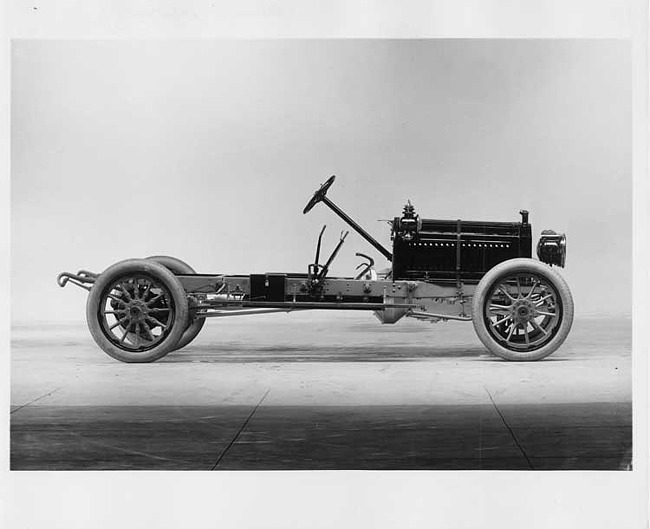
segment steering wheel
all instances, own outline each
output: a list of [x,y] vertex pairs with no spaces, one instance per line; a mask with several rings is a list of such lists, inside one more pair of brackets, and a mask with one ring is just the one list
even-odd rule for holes
[[335,181],[335,175],[333,175],[324,183],[321,186],[314,194],[304,209],[303,214],[307,213],[318,203],[323,200],[328,190]]

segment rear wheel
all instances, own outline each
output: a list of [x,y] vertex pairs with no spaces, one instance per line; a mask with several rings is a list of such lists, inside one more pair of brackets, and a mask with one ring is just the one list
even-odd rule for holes
[[473,298],[473,324],[479,338],[492,353],[507,360],[522,361],[532,361],[542,359],[554,352],[565,340],[571,328],[574,311],[573,300],[568,286],[563,278],[549,266],[538,261],[523,258],[506,261],[494,267],[481,279]]
[[176,348],[188,322],[188,303],[186,294],[180,282],[170,270],[153,260],[131,259],[114,264],[99,275],[91,290],[87,301],[86,316],[90,332],[98,346],[112,357],[123,362],[151,362],[161,358]]
[[[155,261],[169,269],[174,275],[185,274],[196,274],[195,270],[190,265],[179,259],[168,256],[151,256],[146,258]],[[178,350],[190,344],[198,335],[202,329],[205,323],[205,318],[196,318],[191,308],[191,301],[188,327],[184,332],[176,348]]]
[[[189,309],[188,325],[177,345],[176,350],[181,349],[186,346],[195,339],[202,329],[205,322],[205,318],[196,318],[192,310],[192,298],[188,298]],[[176,275],[183,274],[195,274],[195,270],[182,260],[168,256],[153,256],[145,258],[163,265]],[[113,308],[117,308],[117,301],[112,301]]]

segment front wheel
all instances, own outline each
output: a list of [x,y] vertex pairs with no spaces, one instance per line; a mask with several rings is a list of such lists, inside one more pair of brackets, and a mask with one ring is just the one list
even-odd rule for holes
[[87,301],[86,316],[90,332],[98,346],[112,357],[123,362],[153,362],[175,349],[188,324],[188,303],[186,294],[179,280],[164,266],[152,260],[131,259],[114,264],[99,275],[91,290]]
[[474,328],[480,340],[493,354],[510,361],[535,361],[546,357],[558,349],[567,337],[573,323],[574,305],[568,285],[561,275],[546,264],[531,259],[522,258],[506,261],[492,268],[479,282],[472,303]]

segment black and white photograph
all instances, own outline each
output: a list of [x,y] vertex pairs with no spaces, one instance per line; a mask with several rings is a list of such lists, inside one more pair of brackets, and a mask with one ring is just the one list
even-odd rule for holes
[[531,470],[630,470],[633,464],[631,383],[631,72],[629,44],[605,40],[368,40],[224,40],[204,42],[15,42],[12,51],[12,231],[13,249],[11,468],[17,470],[318,470],[322,469]]
[[[154,487],[167,483],[169,504],[136,526],[162,526],[163,512],[175,512],[172,497],[214,498],[216,510],[242,489],[251,506],[268,493],[288,500],[293,489],[311,490],[323,509],[330,494],[346,498],[346,513],[396,494],[413,514],[386,517],[396,524],[415,528],[449,494],[460,506],[445,510],[447,521],[469,510],[463,489],[487,521],[509,497],[526,499],[504,519],[505,527],[524,514],[528,502],[545,501],[579,521],[579,504],[568,499],[587,481],[602,491],[647,475],[647,395],[647,358],[639,337],[639,311],[647,310],[637,267],[647,261],[639,244],[640,198],[648,193],[639,181],[637,48],[632,38],[539,36],[522,34],[503,36],[352,35],[348,38],[255,35],[164,38],[29,35],[9,41],[9,263],[6,462],[9,478],[37,496],[50,488],[112,491],[103,515],[84,512],[79,521],[103,523],[125,508],[116,498],[157,497]],[[296,505],[268,527],[305,525]],[[235,500],[223,525],[244,526],[245,510],[233,516]],[[530,527],[561,527],[538,514]],[[351,526],[381,526],[378,505],[371,521]],[[167,15],[182,21],[182,10]]]

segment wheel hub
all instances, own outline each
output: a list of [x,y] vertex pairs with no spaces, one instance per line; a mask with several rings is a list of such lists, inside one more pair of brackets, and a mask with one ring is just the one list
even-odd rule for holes
[[534,304],[530,301],[526,299],[519,299],[514,301],[510,309],[512,320],[517,324],[524,324],[530,322],[534,318],[536,314],[536,310]]
[[126,304],[126,310],[127,316],[131,321],[133,323],[138,323],[143,322],[146,318],[148,314],[148,309],[143,301],[139,300],[134,300]]

